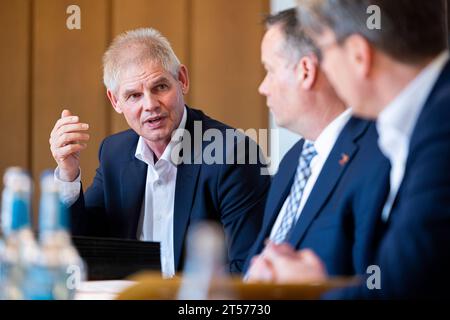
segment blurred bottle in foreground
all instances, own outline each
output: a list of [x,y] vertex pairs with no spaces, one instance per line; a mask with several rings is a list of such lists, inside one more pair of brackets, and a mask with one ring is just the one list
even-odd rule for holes
[[0,298],[15,300],[25,298],[22,290],[28,268],[37,260],[39,254],[39,250],[32,233],[30,215],[31,192],[32,186],[31,179],[28,173],[22,169],[16,167],[12,167],[7,169],[4,175],[4,187],[2,195],[1,228],[5,239],[0,252]]
[[76,288],[85,277],[85,266],[77,251],[72,243],[69,230],[69,219],[68,210],[63,204],[60,199],[60,192],[57,184],[54,180],[52,171],[45,171],[41,177],[41,195],[39,213],[39,238],[40,250],[37,258],[26,274],[24,290],[24,299],[53,300],[62,300],[73,299],[75,294]]
[[200,222],[192,227],[188,234],[187,239],[186,264],[184,268],[183,277],[178,293],[178,299],[183,300],[227,299],[233,298],[233,294],[227,284],[228,274],[225,270],[225,254],[224,233],[218,224],[210,222]]

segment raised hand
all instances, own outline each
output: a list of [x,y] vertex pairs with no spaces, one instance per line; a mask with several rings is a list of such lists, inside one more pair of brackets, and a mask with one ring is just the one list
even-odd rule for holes
[[80,160],[80,152],[86,148],[90,136],[85,132],[89,129],[89,125],[85,123],[81,123],[78,116],[73,116],[69,110],[63,110],[60,118],[56,123],[50,135],[49,143],[53,158],[54,158],[59,168],[59,176],[62,181],[74,181],[79,174]]

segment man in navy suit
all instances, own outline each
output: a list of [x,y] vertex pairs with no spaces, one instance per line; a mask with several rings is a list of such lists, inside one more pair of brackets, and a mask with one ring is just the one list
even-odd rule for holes
[[[330,275],[350,275],[365,272],[380,232],[368,212],[372,210],[380,210],[379,205],[385,197],[388,178],[389,164],[378,148],[374,123],[351,117],[351,111],[338,97],[321,70],[317,51],[309,38],[299,30],[295,7],[269,17],[266,21],[267,30],[262,43],[262,58],[267,74],[259,89],[267,98],[267,103],[273,114],[277,124],[301,135],[303,139],[293,146],[280,163],[279,170],[272,182],[266,205],[262,230],[248,258],[254,257],[245,275],[249,281],[270,280],[271,269],[264,257],[265,240],[275,243],[288,243],[295,248],[310,248],[316,251],[324,263],[324,267]],[[364,186],[370,181],[370,192],[364,192]],[[308,159],[312,146],[314,154]]]
[[169,277],[182,268],[185,239],[190,225],[205,219],[219,221],[223,227],[227,244],[229,272],[240,272],[244,262],[261,226],[263,210],[270,179],[265,173],[256,143],[229,127],[185,105],[183,96],[189,91],[188,69],[180,63],[167,40],[155,29],[139,29],[122,34],[115,39],[104,55],[104,80],[109,100],[116,112],[123,114],[131,129],[106,138],[100,146],[99,157],[100,164],[92,185],[83,193],[80,180],[79,155],[89,137],[86,132],[89,127],[65,109],[53,129],[50,139],[52,153],[58,165],[54,178],[61,184],[64,202],[72,208],[72,230],[75,235],[83,235],[160,241],[161,245],[161,262],[163,274]]
[[[362,0],[347,1],[341,0],[306,1],[299,1],[299,16],[305,19],[309,30],[322,53],[324,70],[344,100],[354,106],[355,114],[377,119],[380,147],[389,159],[392,167],[390,175],[390,192],[379,218],[386,230],[378,249],[376,259],[372,271],[360,285],[332,292],[325,296],[329,298],[424,298],[449,297],[450,242],[450,65],[446,40],[445,1],[395,0],[381,0],[369,1],[381,21],[380,29],[366,27],[368,1]],[[306,260],[302,252],[293,252],[292,248],[274,246],[269,250],[267,259],[271,261],[276,274],[285,281],[306,281],[311,274],[313,279],[321,276],[321,263],[319,258],[308,251]]]

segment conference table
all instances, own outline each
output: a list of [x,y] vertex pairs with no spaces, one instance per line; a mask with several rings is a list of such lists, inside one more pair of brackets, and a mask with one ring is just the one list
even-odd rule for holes
[[[188,295],[184,295],[189,299],[196,299],[199,285],[194,279],[185,279],[181,276],[176,276],[170,279],[163,279],[159,273],[143,271],[123,280],[88,281],[81,283],[74,299],[81,300],[173,300],[180,298],[180,288],[183,286]],[[296,284],[250,283],[242,282],[241,278],[233,277],[215,279],[208,284],[208,291],[205,299],[216,299],[225,300],[229,299],[238,300],[288,300],[319,299],[322,293],[332,289],[355,284],[359,281],[357,278],[334,278],[326,281]],[[189,296],[189,290],[193,289],[193,295]]]

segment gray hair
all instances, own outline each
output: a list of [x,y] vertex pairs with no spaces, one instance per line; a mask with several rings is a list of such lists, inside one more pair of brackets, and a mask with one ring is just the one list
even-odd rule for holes
[[103,80],[107,89],[116,92],[121,72],[128,63],[139,64],[148,61],[152,61],[158,63],[167,71],[177,78],[180,66],[180,62],[173,50],[168,40],[158,31],[152,28],[141,28],[122,33],[115,38],[103,56]]
[[[358,34],[362,36],[374,46],[399,61],[413,64],[434,56],[447,48],[447,40],[445,6],[445,0],[315,0],[297,0],[298,16],[307,32],[313,36],[321,33],[327,28],[334,32],[338,44],[342,44],[346,38],[353,34]],[[367,24],[368,15],[367,10],[372,5],[379,6],[382,16],[382,29],[368,29]]]
[[291,8],[272,15],[267,16],[264,21],[267,28],[277,25],[280,25],[285,38],[285,52],[290,53],[292,60],[296,62],[304,56],[311,54],[315,54],[320,60],[320,52],[311,39],[303,30],[300,21],[297,16],[295,8]]

